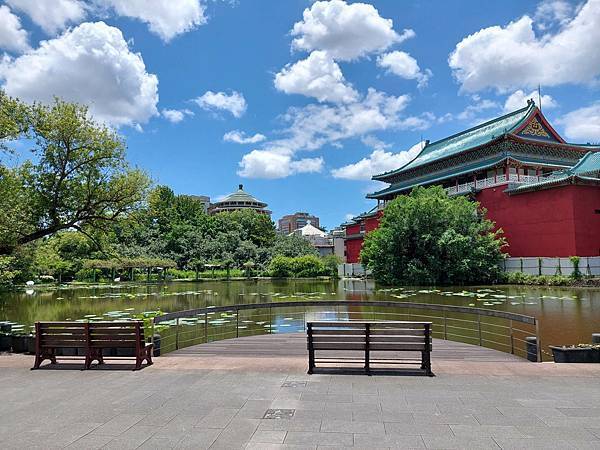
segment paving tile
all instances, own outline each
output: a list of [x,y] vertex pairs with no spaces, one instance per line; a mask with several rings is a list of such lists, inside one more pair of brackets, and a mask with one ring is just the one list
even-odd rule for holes
[[439,437],[423,436],[423,438],[426,448],[439,450],[446,449],[455,449],[460,450],[475,449],[479,450],[486,449],[490,449],[499,450],[500,448],[496,442],[491,437],[472,437],[468,438],[460,437]]
[[104,424],[97,428],[93,430],[93,434],[101,435],[116,436],[120,435],[128,429],[139,422],[144,419],[145,415],[120,414]]
[[600,418],[600,408],[565,408],[559,407],[558,410],[565,415],[571,417],[595,417]]
[[286,436],[284,443],[288,444],[303,445],[315,445],[319,446],[322,445],[349,446],[347,447],[353,446],[354,439],[352,433],[325,433],[319,432],[315,433],[311,432],[305,432],[289,431]]
[[325,432],[354,433],[360,433],[385,434],[384,423],[350,421],[324,419],[322,422],[320,431]]
[[234,417],[235,417],[239,410],[231,408],[215,408],[215,409],[202,418],[195,426],[199,428],[225,428]]
[[180,449],[194,449],[198,450],[207,449],[214,443],[221,431],[220,429],[203,429],[197,428],[188,434],[179,441],[175,448]]
[[411,436],[372,434],[354,434],[354,447],[371,448],[382,448],[405,449],[421,449],[425,448],[425,444],[421,436]]
[[391,422],[385,422],[384,424],[386,433],[390,434],[410,436],[420,435],[423,436],[446,437],[453,437],[454,435],[449,425],[439,424],[410,424]]
[[255,432],[250,441],[252,443],[260,443],[283,444],[284,440],[287,433],[286,431],[268,431],[259,429]]
[[65,448],[74,449],[88,449],[86,450],[100,449],[114,438],[111,436],[93,435],[89,434],[75,441]]
[[600,448],[600,440],[591,441],[579,440],[561,439],[545,437],[537,437],[524,439],[520,438],[507,438],[503,439],[497,438],[495,439],[498,444],[504,450],[515,450],[520,449],[524,450],[537,449],[596,449]]

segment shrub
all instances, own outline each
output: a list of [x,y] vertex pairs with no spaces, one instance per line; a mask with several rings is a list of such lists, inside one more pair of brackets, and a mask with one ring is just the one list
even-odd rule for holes
[[501,248],[505,243],[500,230],[494,232],[494,223],[484,218],[486,211],[479,208],[479,204],[464,197],[449,198],[443,188],[436,186],[428,188],[417,187],[408,195],[402,195],[387,204],[379,228],[366,234],[361,260],[373,273],[375,279],[386,284],[453,284],[495,282],[500,275],[499,263],[502,258]]
[[322,259],[316,256],[310,255],[305,255],[307,256],[293,257],[277,256],[272,259],[268,271],[271,276],[280,278],[291,277],[297,277],[302,278],[322,276],[331,274],[331,269],[325,265]]

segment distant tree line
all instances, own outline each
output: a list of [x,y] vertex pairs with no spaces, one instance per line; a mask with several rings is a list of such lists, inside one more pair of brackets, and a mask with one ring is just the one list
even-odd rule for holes
[[208,266],[267,273],[274,257],[318,256],[316,250],[302,237],[276,235],[274,224],[269,217],[252,211],[238,211],[207,215],[201,202],[193,196],[176,194],[167,186],[154,186],[146,173],[128,163],[125,156],[126,145],[122,137],[114,130],[91,119],[86,107],[57,99],[50,105],[37,104],[30,105],[9,97],[0,90],[0,283],[18,282],[37,277],[52,277],[63,280],[88,279],[97,273],[126,274],[133,268],[150,269],[158,267],[197,271]]

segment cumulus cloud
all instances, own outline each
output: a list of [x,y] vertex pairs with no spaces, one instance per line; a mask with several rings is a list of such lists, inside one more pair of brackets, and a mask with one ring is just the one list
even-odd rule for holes
[[199,0],[98,0],[98,3],[106,7],[110,7],[119,15],[137,19],[148,24],[150,31],[156,34],[163,40],[167,42],[180,34],[190,31],[206,22],[205,9]]
[[42,41],[39,48],[32,50],[13,60],[4,61],[0,67],[0,79],[4,80],[2,86],[8,94],[29,102],[34,101],[51,102],[55,95],[69,101],[87,104],[95,118],[113,125],[132,125],[146,122],[151,117],[158,114],[156,106],[158,99],[158,80],[156,76],[148,73],[141,55],[130,50],[119,29],[106,25],[103,21],[94,23],[84,23],[54,39]]
[[353,164],[351,164],[332,170],[331,173],[334,178],[348,179],[353,180],[369,180],[374,175],[397,169],[414,159],[424,146],[424,142],[420,142],[407,150],[396,153],[388,152],[383,149],[379,148],[374,149],[370,155]]
[[324,160],[320,157],[294,160],[292,155],[287,149],[273,149],[269,150],[254,150],[244,156],[239,163],[238,175],[248,178],[264,178],[271,179],[284,178],[288,176],[300,173],[312,173],[322,171]]
[[195,114],[191,110],[187,109],[178,110],[174,109],[163,109],[160,114],[171,123],[178,123],[184,120],[185,116],[192,116]]
[[244,131],[233,130],[228,132],[223,136],[223,140],[227,142],[231,142],[241,144],[252,144],[261,142],[266,140],[266,136],[262,134],[258,133],[251,136],[246,135]]
[[29,49],[28,38],[27,32],[22,27],[19,17],[15,15],[11,12],[10,8],[4,5],[0,5],[0,48],[13,52],[23,52]]
[[292,48],[309,51],[316,50],[325,50],[334,60],[353,60],[373,52],[383,51],[395,43],[399,43],[415,35],[413,30],[404,30],[403,34],[398,34],[393,28],[393,23],[391,19],[382,18],[376,8],[369,4],[361,3],[348,4],[341,0],[318,1],[304,11],[303,20],[295,24],[291,33],[295,38],[292,43]]
[[16,10],[20,11],[28,15],[32,21],[42,28],[47,34],[53,34],[64,29],[71,24],[76,24],[83,20],[87,13],[87,8],[84,2],[79,0],[54,0],[50,1],[30,0],[7,0],[6,2]]
[[565,134],[569,140],[578,141],[600,143],[600,102],[596,102],[588,106],[572,111],[557,121],[558,124],[563,125]]
[[[538,95],[538,91],[532,91],[527,95],[524,91],[519,89],[510,95],[506,100],[504,107],[504,112],[509,112],[517,110],[527,106],[527,100],[532,99],[537,103],[539,103]],[[557,105],[553,97],[545,94],[541,96],[541,103],[542,108],[546,109],[550,109],[556,107]]]
[[385,69],[390,73],[406,79],[414,79],[418,81],[418,86],[422,87],[426,86],[428,81],[432,74],[432,72],[428,69],[422,72],[416,60],[416,59],[406,52],[400,51],[394,51],[379,56],[377,59],[377,65]]
[[567,24],[572,17],[575,7],[575,5],[564,0],[544,0],[538,4],[534,16],[534,20],[536,25],[539,30],[543,31],[547,30],[555,25],[561,26]]
[[578,11],[576,15],[553,33],[548,33],[538,37],[534,31],[532,18],[525,16],[505,26],[495,26],[483,29],[465,38],[457,44],[449,59],[449,64],[455,77],[461,85],[462,90],[470,92],[480,91],[486,88],[494,88],[502,92],[524,87],[534,87],[540,83],[544,86],[553,86],[568,83],[593,83],[600,74],[600,52],[597,47],[600,40],[600,0],[589,0]]
[[[242,161],[244,168],[251,165],[253,174],[257,177],[275,172],[282,174],[298,173],[284,168],[288,166],[283,163],[284,169],[276,169],[274,161],[287,161],[294,162],[293,158],[298,152],[316,150],[326,145],[339,146],[340,141],[350,138],[364,136],[376,131],[392,129],[425,129],[436,118],[428,113],[418,116],[404,116],[403,112],[409,101],[409,97],[405,95],[395,96],[386,94],[370,88],[365,96],[356,102],[345,104],[312,104],[302,107],[289,108],[282,118],[287,125],[283,130],[278,130],[282,138],[264,143],[262,148],[245,155]],[[313,159],[302,160],[304,166],[316,167],[317,160]],[[242,170],[243,175],[251,171]],[[261,164],[266,167],[259,171]]]
[[218,110],[229,111],[234,117],[239,118],[244,114],[247,108],[247,104],[243,95],[239,92],[233,91],[229,94],[222,92],[207,91],[206,93],[201,96],[194,99],[194,102],[202,108],[206,110],[213,111]]
[[313,51],[306,59],[288,65],[275,75],[274,85],[277,89],[288,94],[299,94],[315,98],[321,102],[327,101],[334,102],[351,102],[357,100],[358,94],[346,81],[338,64],[324,51]]
[[[456,118],[460,120],[469,120],[471,121],[477,117],[481,112],[493,109],[499,108],[499,104],[497,102],[487,99],[481,99],[476,96],[472,99],[477,103],[469,104],[462,112],[456,115]],[[476,120],[476,122],[483,122],[480,120]]]

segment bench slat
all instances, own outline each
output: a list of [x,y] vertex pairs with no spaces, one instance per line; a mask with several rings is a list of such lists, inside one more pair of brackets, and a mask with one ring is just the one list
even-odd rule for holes
[[424,343],[425,341],[424,337],[408,336],[370,336],[369,339],[370,342],[377,342],[382,343],[386,342],[391,343],[407,342]]
[[312,335],[341,335],[339,334],[348,335],[365,335],[367,330],[363,329],[337,329],[339,330],[331,329],[321,329],[317,328],[312,330]]
[[360,350],[364,351],[366,348],[366,344],[352,343],[314,343],[312,347],[316,350]]
[[352,343],[356,342],[365,343],[366,341],[366,336],[313,336],[313,342],[345,342]]

